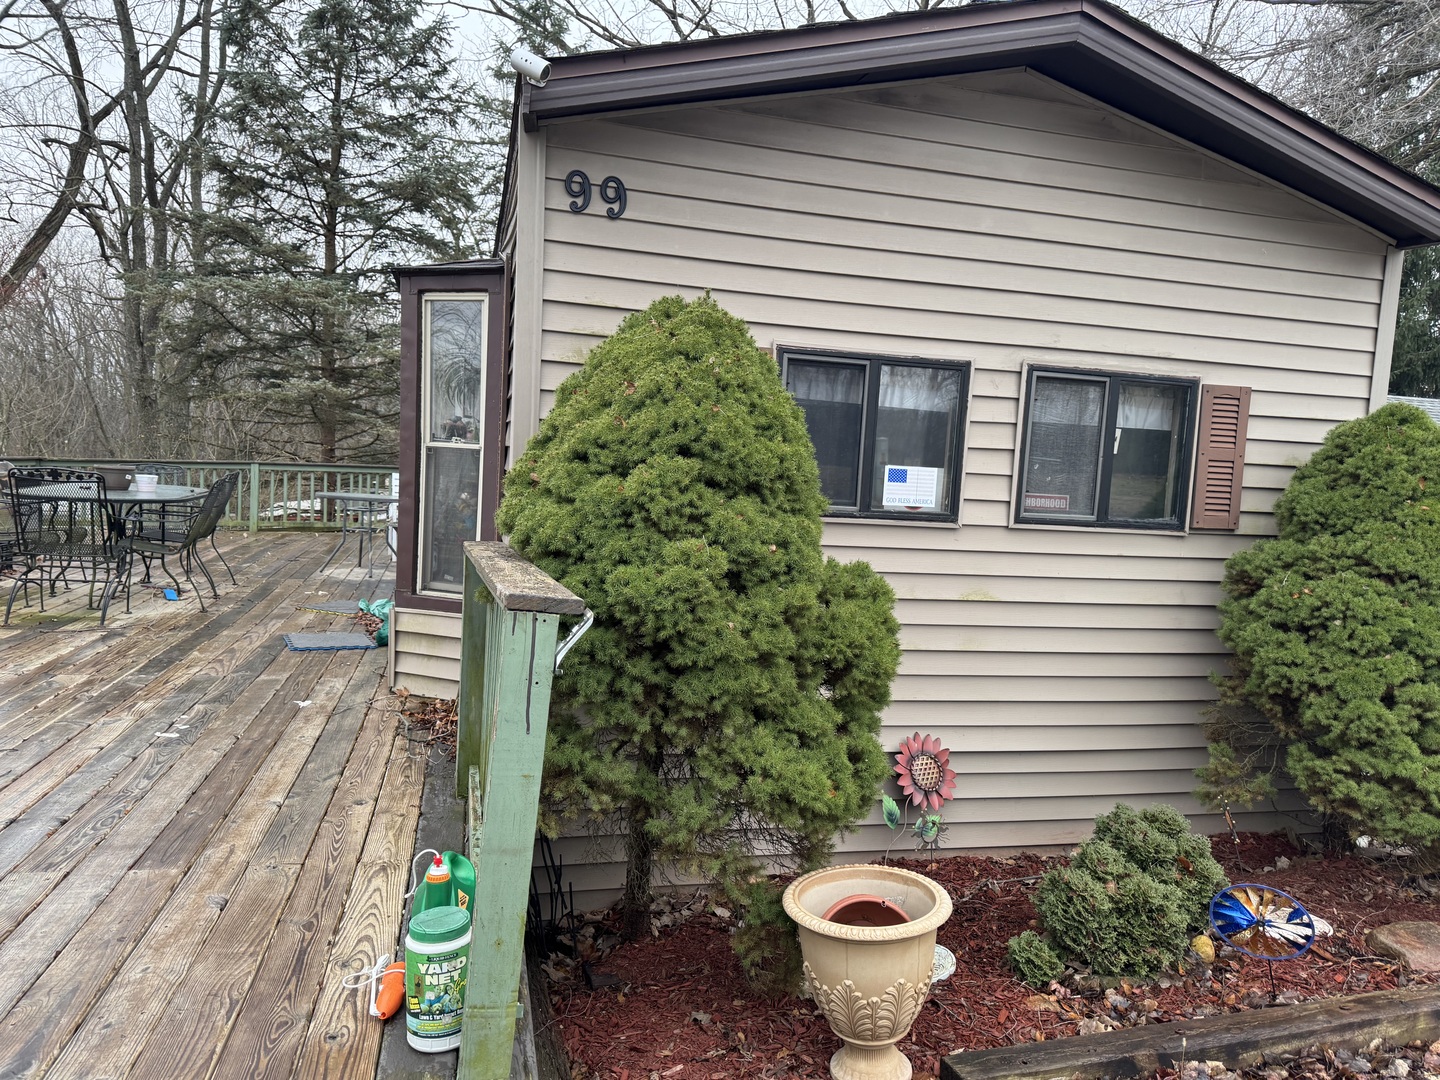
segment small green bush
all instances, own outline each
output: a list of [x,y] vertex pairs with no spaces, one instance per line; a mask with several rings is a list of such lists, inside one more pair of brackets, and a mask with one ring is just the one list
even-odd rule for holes
[[802,961],[795,923],[783,908],[783,890],[770,879],[758,879],[744,885],[730,884],[726,890],[727,900],[737,907],[740,923],[733,936],[732,945],[749,985],[762,994],[780,996],[797,993],[801,985]]
[[1068,867],[1051,871],[1042,880],[1034,900],[1044,926],[1062,956],[1089,965],[1096,974],[1148,976],[1178,962],[1191,935],[1205,925],[1209,899],[1227,880],[1210,852],[1208,841],[1192,832],[1186,819],[1170,806],[1156,806],[1140,810],[1121,804],[1112,813],[1097,818],[1093,837],[1078,848]]
[[1022,981],[1033,987],[1043,989],[1052,981],[1059,978],[1065,972],[1065,966],[1048,941],[1032,930],[1028,930],[1015,937],[1011,938],[1007,944],[1007,961]]

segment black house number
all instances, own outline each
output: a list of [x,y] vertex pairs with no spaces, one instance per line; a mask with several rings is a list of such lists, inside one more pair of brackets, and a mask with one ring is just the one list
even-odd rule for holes
[[[566,193],[575,201],[569,202],[569,209],[575,213],[584,213],[590,206],[596,187],[584,171],[576,169],[570,171],[563,181]],[[612,175],[604,178],[598,186],[600,199],[607,204],[606,217],[617,219],[624,215],[626,207],[626,187],[618,177]]]

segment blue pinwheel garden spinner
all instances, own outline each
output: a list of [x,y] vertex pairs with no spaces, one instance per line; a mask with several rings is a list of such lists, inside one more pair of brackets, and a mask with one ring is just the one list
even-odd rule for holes
[[1235,884],[1219,891],[1210,901],[1210,919],[1212,927],[1226,943],[1245,954],[1270,961],[1296,959],[1309,950],[1316,936],[1316,921],[1299,902],[1281,890],[1257,884]]

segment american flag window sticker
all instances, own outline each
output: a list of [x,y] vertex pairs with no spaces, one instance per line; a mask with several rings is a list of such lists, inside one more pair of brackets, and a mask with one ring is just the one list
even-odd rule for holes
[[883,494],[883,506],[889,508],[922,509],[934,509],[937,505],[937,492],[940,486],[941,469],[921,466],[892,466],[885,467]]

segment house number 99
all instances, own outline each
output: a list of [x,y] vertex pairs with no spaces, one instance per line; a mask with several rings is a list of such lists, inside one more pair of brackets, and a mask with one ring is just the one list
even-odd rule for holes
[[[568,206],[573,213],[583,213],[590,205],[596,187],[585,172],[576,169],[570,171],[563,181],[566,193],[574,200]],[[618,220],[626,210],[626,187],[618,177],[611,175],[600,182],[598,190],[601,200],[608,205],[606,212],[607,217]]]

